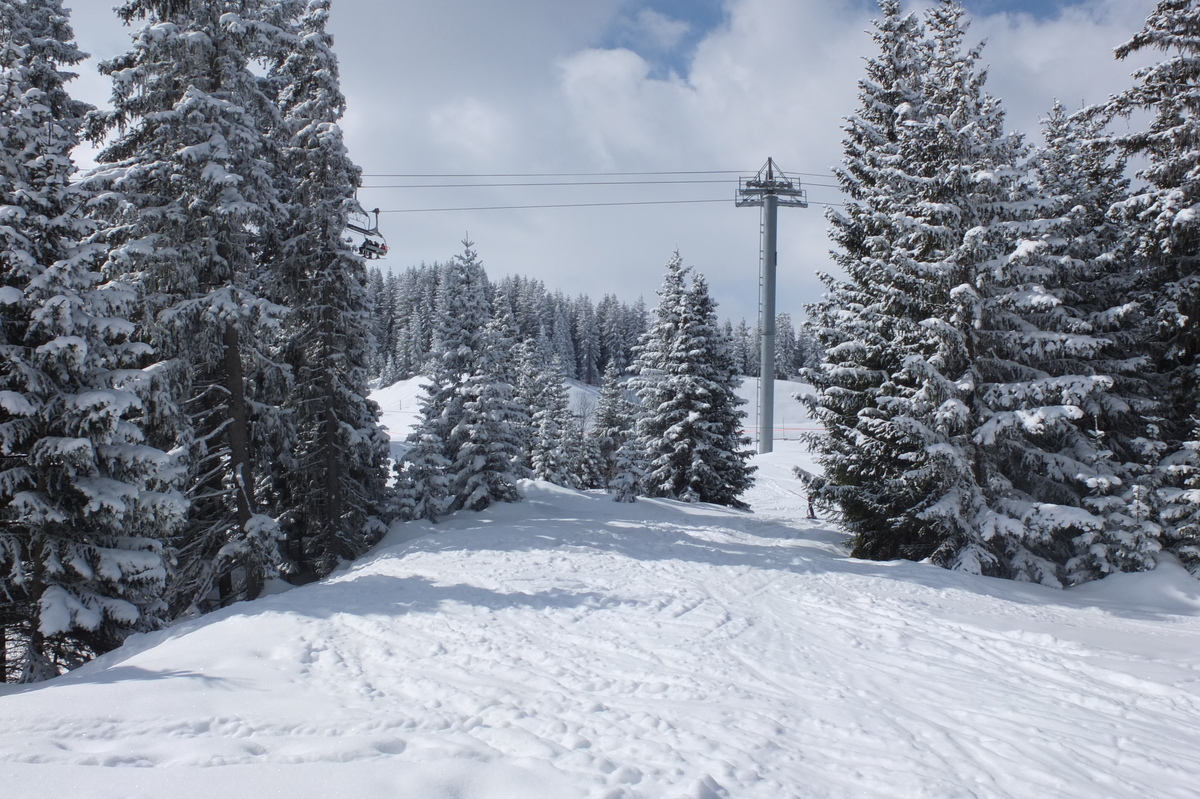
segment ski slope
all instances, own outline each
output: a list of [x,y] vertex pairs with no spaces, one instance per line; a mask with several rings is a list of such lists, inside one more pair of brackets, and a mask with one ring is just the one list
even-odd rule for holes
[[[830,524],[804,519],[806,502],[789,468],[807,457],[793,441],[778,441],[776,453],[758,457],[759,481],[748,497],[753,513],[650,499],[627,505],[541,483],[524,483],[526,501],[428,524],[398,525],[376,551],[319,583],[279,593],[130,641],[127,646],[48,684],[0,691],[0,796],[77,794],[95,798],[350,797],[361,799],[774,799],[826,797],[1194,797],[1200,772],[1200,586],[1176,563],[1067,591],[953,574],[925,564],[864,562],[848,558]],[[411,406],[401,397],[379,397],[395,436]]]

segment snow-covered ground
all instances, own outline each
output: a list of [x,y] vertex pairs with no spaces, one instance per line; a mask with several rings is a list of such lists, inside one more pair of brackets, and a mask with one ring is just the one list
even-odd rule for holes
[[[804,518],[806,503],[789,467],[807,457],[794,441],[778,441],[776,453],[758,457],[759,481],[748,497],[753,513],[655,500],[622,506],[603,496],[528,482],[525,502],[427,524],[399,525],[374,553],[327,579],[143,637],[61,679],[0,695],[0,797],[329,797],[429,799],[782,799],[806,797],[1195,797],[1200,776],[1200,585],[1175,564],[1066,591],[953,574],[924,564],[864,562],[847,558],[836,529]],[[417,399],[401,386],[378,396],[394,436],[403,432]]]

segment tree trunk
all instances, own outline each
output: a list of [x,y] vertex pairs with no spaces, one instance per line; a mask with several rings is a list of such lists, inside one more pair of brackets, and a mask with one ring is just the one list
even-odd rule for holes
[[[340,456],[338,435],[339,423],[336,412],[336,386],[332,363],[325,362],[322,366],[323,371],[321,379],[324,396],[324,416],[321,435],[326,468],[325,479],[325,507],[324,533],[326,537],[328,551],[347,559],[355,557],[358,553],[348,551],[349,547],[341,534],[341,524],[345,503],[343,485],[343,464]],[[327,344],[333,335],[333,326],[331,320],[322,320],[322,336]],[[332,348],[328,347],[324,348],[327,352]]]
[[[223,330],[225,387],[228,392],[228,421],[227,432],[234,485],[237,521],[244,535],[255,512],[255,493],[253,472],[250,455],[250,429],[249,414],[245,396],[244,374],[241,359],[239,333],[236,325],[226,325]],[[245,555],[240,562],[245,572],[244,585],[246,599],[255,599],[261,592],[264,580],[261,565],[253,558]]]

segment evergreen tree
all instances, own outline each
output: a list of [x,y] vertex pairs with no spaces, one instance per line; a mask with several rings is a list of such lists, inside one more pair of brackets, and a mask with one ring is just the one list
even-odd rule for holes
[[820,343],[810,328],[810,324],[806,321],[797,331],[797,352],[796,373],[800,374],[805,370],[818,368],[822,360],[822,355]]
[[287,443],[260,444],[285,426],[279,409],[288,376],[272,355],[267,327],[283,310],[269,300],[279,281],[269,267],[284,211],[275,180],[278,155],[269,134],[281,129],[279,110],[257,65],[272,62],[289,47],[287,19],[276,0],[227,0],[211,3],[180,3],[161,0],[125,0],[116,11],[126,23],[143,20],[130,51],[100,65],[101,73],[113,77],[113,111],[93,114],[89,126],[92,137],[117,134],[98,159],[107,166],[93,181],[106,188],[108,226],[103,238],[113,246],[105,269],[135,282],[140,291],[138,331],[159,358],[147,414],[150,442],[175,454],[176,484],[192,503],[184,531],[169,543],[176,565],[169,585],[173,613],[256,596],[278,561],[278,526],[260,496],[259,484]]
[[1192,100],[1193,88],[1200,77],[1200,10],[1192,0],[1160,0],[1137,35],[1116,50],[1118,59],[1152,49],[1166,54],[1162,61],[1135,71],[1135,86],[1110,100],[1104,112],[1131,118],[1137,111],[1151,114],[1148,128],[1114,136],[1121,150],[1148,163],[1137,175],[1146,186],[1113,207],[1114,218],[1129,229],[1138,278],[1128,296],[1139,304],[1145,317],[1137,332],[1147,354],[1149,380],[1160,405],[1143,414],[1147,422],[1143,436],[1135,441],[1143,447],[1139,462],[1146,474],[1138,484],[1142,490],[1135,503],[1154,521],[1166,522],[1162,543],[1179,555],[1194,573],[1200,573],[1196,519],[1200,516],[1194,476],[1199,467],[1195,415],[1200,394],[1196,356],[1200,345],[1200,280],[1194,265],[1200,250],[1200,219],[1195,210],[1200,199],[1200,155],[1193,143],[1200,138],[1200,112]]
[[0,344],[5,358],[0,369],[0,682],[43,680],[117,645],[132,631],[156,628],[166,618],[161,599],[166,573],[158,537],[169,533],[185,507],[179,495],[159,491],[166,454],[145,444],[138,423],[146,374],[137,369],[141,347],[131,340],[131,326],[124,320],[133,299],[128,287],[104,279],[97,269],[104,251],[86,242],[95,225],[80,213],[89,198],[85,190],[70,184],[75,168],[70,156],[89,106],[70,97],[65,85],[74,75],[64,70],[86,57],[77,49],[61,0],[0,0],[0,219]]
[[647,464],[641,487],[646,495],[745,507],[738,497],[752,484],[753,467],[747,466],[749,440],[740,432],[744,413],[737,408],[745,402],[736,396],[737,375],[728,345],[721,335],[714,305],[702,276],[694,276],[690,287],[681,258],[677,252],[669,262],[655,313],[655,323],[642,337],[631,371],[630,385],[645,409],[637,424],[637,449]]
[[481,510],[496,501],[517,501],[520,497],[515,484],[521,475],[519,430],[526,416],[514,398],[508,361],[513,326],[511,316],[503,312],[493,320],[486,275],[470,242],[464,242],[464,252],[442,268],[438,293],[438,313],[431,364],[431,374],[418,426],[409,437],[411,449],[400,472],[401,512],[410,518],[426,518],[435,522],[440,513],[462,509]]
[[569,414],[564,438],[564,442],[567,452],[568,468],[571,475],[570,485],[582,490],[604,488],[603,464],[601,460],[599,445],[594,436],[589,434],[581,417]]
[[309,0],[296,26],[294,45],[268,77],[280,86],[281,133],[289,138],[280,155],[282,174],[290,179],[285,196],[289,212],[280,260],[285,276],[282,300],[292,309],[283,326],[284,354],[295,376],[287,402],[296,430],[290,468],[280,477],[285,531],[291,568],[324,577],[340,559],[357,558],[386,532],[388,440],[378,425],[378,407],[366,397],[373,347],[370,329],[372,324],[365,265],[342,236],[359,182],[359,170],[349,159],[337,123],[346,105],[338,84],[338,64],[326,26],[330,0]]
[[[475,367],[463,384],[463,412],[461,420],[451,432],[450,494],[453,498],[451,509],[482,510],[495,502],[514,502],[522,498],[515,482],[524,474],[520,465],[521,443],[519,428],[529,424],[529,415],[514,398],[514,387],[509,376],[512,370],[508,361],[512,345],[511,315],[503,312],[493,318],[484,329]],[[479,313],[487,312],[481,303]]]
[[756,338],[743,318],[736,328],[733,335],[735,363],[740,374],[746,376],[756,376],[758,369],[758,355],[756,347]]
[[569,407],[569,396],[563,364],[556,352],[546,363],[544,357],[537,359],[546,365],[537,370],[539,384],[537,392],[529,401],[531,432],[529,463],[533,478],[576,489],[579,486],[571,470],[571,460],[568,441],[571,434],[571,421]]
[[616,502],[630,503],[635,502],[645,474],[645,463],[641,453],[637,448],[639,441],[636,437],[630,437],[619,447],[614,456],[613,473],[608,485],[608,490]]
[[838,176],[851,201],[845,210],[829,214],[848,280],[827,279],[828,299],[810,309],[827,360],[807,374],[819,391],[811,405],[829,435],[812,439],[827,475],[810,481],[818,499],[838,507],[854,535],[854,553],[866,557],[928,558],[953,569],[1060,584],[1080,532],[1103,529],[1104,520],[1081,507],[1090,480],[1108,472],[1080,429],[1086,415],[1105,405],[1112,378],[1097,374],[1091,361],[1108,343],[1070,328],[1062,297],[1045,284],[1037,221],[1028,213],[1036,192],[1021,176],[1023,148],[1018,137],[1003,133],[1000,103],[985,93],[979,48],[964,49],[965,13],[955,0],[943,0],[927,12],[927,29],[892,0],[884,0],[875,38],[880,48],[860,85],[861,111],[846,124],[845,165]]
[[610,362],[605,371],[593,428],[593,436],[596,441],[601,472],[601,487],[608,487],[617,473],[617,453],[633,432],[634,412],[628,399],[620,371],[615,363]]
[[752,334],[748,339],[749,343],[746,352],[747,357],[746,370],[747,376],[756,377],[761,377],[762,321],[759,317],[755,322]]
[[409,447],[396,467],[396,515],[405,521],[423,519],[436,523],[445,511],[449,501],[449,460],[444,456],[445,443],[440,434],[440,426],[436,424],[437,414],[433,406],[434,393],[430,386],[421,400],[421,421],[407,439]]
[[381,327],[384,319],[390,317],[390,310],[385,303],[385,298],[383,293],[384,279],[382,270],[377,266],[370,266],[367,270],[367,293],[372,321],[372,329],[376,334],[374,338],[376,346],[372,361],[373,373],[379,372],[382,368],[385,356],[382,339],[377,332]]
[[1022,451],[1008,469],[1017,485],[1032,487],[1028,474],[1038,475],[1036,487],[1044,500],[1083,506],[1097,517],[1064,532],[1075,555],[1065,563],[1064,577],[1073,584],[1117,571],[1151,566],[1160,531],[1152,517],[1134,508],[1146,492],[1144,468],[1136,465],[1145,458],[1143,412],[1153,412],[1150,387],[1142,376],[1141,346],[1134,331],[1142,313],[1129,299],[1134,279],[1124,252],[1124,230],[1106,214],[1112,204],[1126,195],[1125,160],[1116,156],[1109,138],[1103,134],[1104,120],[1089,111],[1071,116],[1058,104],[1044,122],[1044,143],[1030,160],[1037,211],[1009,259],[1006,278],[1020,289],[1020,301],[1006,300],[1013,328],[1022,332],[995,343],[997,353],[1011,348],[1035,379],[1023,387],[1044,394],[1072,394],[1080,418],[1053,429],[1053,447]]
[[[926,376],[908,365],[928,362],[916,351],[926,338],[920,322],[948,317],[945,294],[940,307],[935,305],[936,255],[935,220],[914,205],[928,181],[923,173],[937,167],[917,160],[928,142],[913,141],[932,115],[924,98],[927,63],[923,28],[915,15],[902,14],[899,0],[883,0],[873,36],[880,54],[868,61],[866,77],[860,81],[860,111],[847,120],[844,165],[837,176],[850,200],[843,211],[831,210],[828,215],[839,250],[834,256],[849,278],[844,281],[825,275],[828,297],[808,310],[827,360],[806,375],[818,392],[811,400],[812,415],[823,423],[828,435],[808,439],[824,469],[824,478],[809,478],[815,499],[836,508],[853,537],[853,552],[860,557],[921,559],[935,553],[947,536],[927,516],[944,497],[939,477],[931,471],[926,437],[939,433],[911,415],[915,403],[950,410],[943,384],[929,385],[939,374],[931,368]],[[919,260],[926,251],[935,255],[929,266]]]
[[601,335],[590,299],[585,295],[581,295],[576,304],[574,326],[576,343],[577,373],[578,379],[589,385],[598,385],[601,378],[600,364],[601,360]]
[[560,361],[565,377],[570,378],[577,378],[577,358],[572,333],[572,329],[568,304],[563,295],[559,293],[554,297],[553,312],[548,329],[555,354]]
[[796,338],[790,315],[786,313],[781,313],[776,316],[775,375],[776,379],[789,380],[795,373],[796,353]]

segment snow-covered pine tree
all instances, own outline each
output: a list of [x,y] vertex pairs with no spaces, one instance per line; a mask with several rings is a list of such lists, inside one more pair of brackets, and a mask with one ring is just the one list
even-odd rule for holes
[[435,423],[434,396],[433,391],[427,391],[421,400],[421,421],[408,437],[408,449],[396,467],[396,517],[408,521],[423,519],[435,524],[444,513],[449,499],[449,462],[444,454],[445,443],[440,433],[440,426]]
[[[386,306],[383,292],[384,278],[382,270],[379,266],[369,266],[367,270],[367,294],[370,305],[372,320],[372,330],[377,331],[382,324],[382,320],[390,316],[390,309]],[[374,338],[376,348],[372,358],[373,372],[381,371],[385,355],[382,340],[377,334]]]
[[1146,489],[1138,462],[1145,458],[1142,413],[1153,412],[1152,390],[1142,375],[1145,365],[1134,330],[1142,315],[1137,302],[1130,302],[1135,276],[1128,264],[1123,227],[1106,215],[1109,208],[1126,194],[1125,163],[1104,133],[1105,119],[1092,108],[1071,116],[1058,104],[1044,122],[1044,145],[1034,150],[1030,162],[1035,214],[1022,226],[1016,248],[993,278],[1016,293],[1002,296],[987,315],[1006,331],[987,340],[997,363],[1013,385],[1012,375],[1023,372],[1032,378],[1005,391],[1011,404],[1021,392],[1066,399],[1079,411],[1079,418],[1048,425],[1033,447],[1024,437],[1008,437],[1013,459],[1006,468],[1021,493],[1039,496],[1046,510],[1055,504],[1081,505],[1098,518],[1059,531],[1074,554],[1062,565],[1065,582],[1078,583],[1119,570],[1145,569],[1152,564],[1159,533],[1154,519],[1133,508]]
[[603,463],[601,457],[599,444],[594,435],[593,431],[589,429],[587,417],[577,410],[569,414],[565,439],[568,458],[568,467],[572,476],[572,486],[582,490],[595,489],[605,487]]
[[295,26],[293,46],[273,67],[267,79],[278,86],[282,117],[279,179],[289,213],[283,230],[277,268],[282,277],[280,301],[291,309],[281,329],[282,351],[294,374],[286,404],[295,430],[291,467],[275,479],[287,548],[288,567],[306,575],[325,576],[339,560],[357,558],[386,532],[388,441],[378,423],[378,407],[366,397],[373,346],[365,264],[342,237],[359,181],[359,170],[349,159],[338,123],[345,106],[332,39],[326,31],[330,0],[308,0]]
[[761,370],[761,357],[760,359],[762,336],[762,323],[761,318],[756,318],[753,330],[748,340],[748,346],[745,351],[747,358],[745,375],[759,378]]
[[795,330],[792,323],[790,314],[782,313],[776,316],[775,376],[777,379],[788,380],[795,374],[796,350]]
[[597,446],[601,472],[601,487],[608,487],[616,474],[616,458],[618,450],[633,433],[634,421],[634,412],[627,397],[621,371],[615,362],[610,362],[605,371],[592,430]]
[[160,359],[145,424],[152,443],[175,453],[177,484],[191,502],[186,528],[170,544],[175,565],[169,585],[172,610],[178,614],[257,595],[278,562],[278,526],[261,499],[257,484],[276,468],[275,457],[287,448],[285,442],[262,443],[282,430],[279,408],[287,374],[271,356],[264,322],[284,311],[268,300],[278,282],[269,265],[278,222],[286,212],[274,179],[278,157],[270,133],[280,130],[280,113],[256,66],[273,61],[291,45],[284,10],[277,0],[223,0],[212,3],[126,0],[116,10],[125,23],[141,22],[130,51],[100,65],[101,72],[113,78],[113,111],[93,114],[88,127],[93,138],[116,133],[98,159],[108,167],[93,174],[92,184],[105,189],[106,241],[113,246],[105,269],[136,283],[140,292],[138,331]]
[[529,371],[537,382],[536,393],[526,397],[527,406],[530,412],[529,464],[533,478],[568,487],[579,487],[572,471],[568,440],[571,430],[571,422],[564,364],[556,352],[550,356],[544,352],[536,354],[534,362],[542,364]]
[[811,483],[818,499],[838,506],[854,535],[854,553],[869,557],[929,557],[947,567],[1060,585],[1077,536],[1103,527],[1103,520],[1082,508],[1088,477],[1104,471],[1080,424],[1087,413],[1103,407],[1112,379],[1097,375],[1091,362],[1109,343],[1067,323],[1062,300],[1042,280],[1059,277],[1035,256],[1044,227],[1023,210],[1037,203],[1021,171],[1024,150],[1018,137],[1004,133],[1000,103],[985,93],[978,48],[964,50],[965,14],[956,0],[943,0],[926,13],[926,30],[894,0],[884,0],[875,38],[881,49],[860,85],[862,108],[847,124],[845,166],[838,176],[852,202],[829,215],[848,281],[826,279],[831,293],[811,310],[827,360],[807,375],[818,389],[811,406],[829,434],[812,440],[827,473]]
[[645,461],[637,447],[639,440],[631,435],[617,450],[614,457],[613,473],[607,488],[616,502],[629,503],[636,501],[645,475]]
[[[472,372],[466,378],[462,387],[462,417],[450,434],[452,461],[449,468],[450,480],[451,509],[482,510],[495,502],[514,502],[522,499],[516,483],[525,474],[521,464],[521,429],[529,425],[529,414],[514,397],[513,368],[510,359],[515,331],[511,314],[505,307],[485,325]],[[488,311],[485,297],[482,292],[476,300],[476,314],[486,317]]]
[[488,314],[481,315],[483,275],[471,243],[464,241],[464,253],[439,269],[432,347],[418,422],[407,438],[409,449],[397,467],[398,511],[402,518],[436,521],[455,504],[456,496],[452,487],[457,447],[452,440],[453,431],[463,422],[464,387],[468,377],[474,373],[483,343],[483,328]]
[[1137,111],[1152,115],[1147,128],[1115,135],[1115,142],[1123,152],[1148,163],[1137,175],[1144,187],[1113,207],[1113,217],[1128,228],[1138,280],[1130,296],[1144,308],[1146,318],[1138,333],[1145,346],[1152,386],[1161,403],[1155,412],[1146,412],[1140,463],[1147,473],[1139,487],[1163,489],[1138,496],[1136,505],[1166,523],[1162,544],[1179,555],[1195,574],[1200,574],[1199,501],[1195,476],[1200,469],[1195,418],[1200,392],[1197,353],[1200,348],[1200,277],[1194,265],[1200,252],[1200,151],[1193,145],[1200,137],[1200,111],[1194,101],[1194,88],[1200,77],[1200,9],[1193,0],[1160,0],[1140,31],[1115,51],[1119,59],[1150,49],[1164,52],[1163,60],[1134,72],[1135,86],[1109,100],[1105,112],[1131,118]]
[[[464,241],[464,252],[442,268],[438,292],[437,317],[430,373],[418,425],[408,439],[412,447],[400,472],[401,507],[406,516],[435,520],[440,513],[466,508],[479,511],[496,501],[517,501],[520,497],[515,485],[522,473],[517,462],[521,443],[517,430],[525,417],[519,404],[514,401],[508,371],[506,342],[511,326],[511,317],[502,314],[502,319],[493,325],[487,278],[471,242]],[[424,486],[430,496],[418,497],[419,484]],[[445,502],[437,501],[444,491]]]
[[917,197],[918,179],[906,164],[903,140],[923,114],[923,30],[916,14],[903,14],[899,0],[880,0],[882,17],[874,22],[877,54],[866,62],[866,75],[859,83],[859,110],[846,120],[843,163],[836,176],[849,200],[843,210],[831,209],[826,213],[838,248],[833,257],[848,277],[820,275],[827,288],[826,298],[806,309],[825,358],[820,367],[804,373],[817,392],[807,398],[812,415],[825,426],[826,435],[808,437],[824,475],[806,477],[814,500],[839,513],[852,537],[854,555],[867,558],[926,557],[938,548],[937,536],[920,516],[927,506],[922,498],[933,486],[918,484],[909,472],[925,448],[916,426],[898,424],[917,387],[894,380],[904,364],[905,353],[892,344],[913,335],[910,319],[932,316],[923,306],[923,284],[907,262],[913,243],[921,249],[919,218],[912,220],[905,196]]
[[753,349],[754,344],[753,333],[743,318],[734,329],[732,338],[735,363],[740,374],[746,376],[752,376],[752,363],[757,359]]
[[637,449],[647,464],[641,487],[645,495],[745,507],[739,496],[752,484],[749,441],[740,430],[745,413],[737,408],[745,402],[734,393],[738,382],[729,343],[721,336],[713,302],[703,277],[696,274],[688,286],[689,268],[683,266],[682,257],[676,252],[669,262],[651,327],[643,336],[632,365],[630,383],[644,409],[637,423]]
[[131,340],[132,326],[124,318],[134,297],[127,287],[104,280],[97,270],[104,251],[85,242],[96,226],[83,215],[89,198],[85,190],[70,184],[75,168],[70,156],[89,106],[70,97],[65,85],[74,75],[66,70],[83,60],[60,0],[0,0],[0,220],[0,344],[4,357],[0,372],[0,682],[30,682],[48,678],[120,643],[131,631],[152,629],[165,619],[162,595],[166,573],[158,536],[167,535],[185,510],[181,496],[154,492],[167,455],[145,444],[135,420],[142,406],[143,373],[136,368],[142,348]]
[[808,321],[805,321],[797,331],[797,360],[796,369],[797,375],[806,369],[814,369],[819,367],[822,359],[822,354],[820,344],[814,334]]
[[614,294],[606,294],[597,305],[596,318],[600,336],[600,357],[598,363],[601,369],[607,369],[610,364],[616,363],[617,368],[623,370],[627,363],[621,362],[625,355],[623,328],[623,315],[621,305]]
[[586,295],[580,295],[574,305],[574,323],[573,327],[577,365],[577,378],[588,385],[598,385],[601,377],[600,357],[601,353],[601,339],[594,309],[590,300]]
[[548,328],[551,342],[562,366],[565,376],[569,378],[577,378],[577,358],[572,325],[570,303],[559,291],[553,297],[553,310]]

